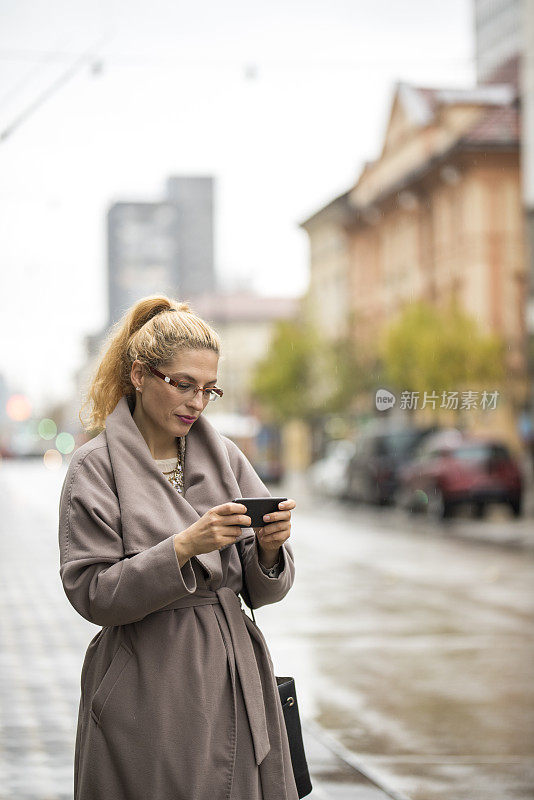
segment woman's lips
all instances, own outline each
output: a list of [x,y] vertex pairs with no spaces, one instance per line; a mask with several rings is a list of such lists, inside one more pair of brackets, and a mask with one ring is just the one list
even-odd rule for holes
[[190,424],[195,421],[196,417],[187,417],[179,415],[177,415],[184,423],[189,424]]

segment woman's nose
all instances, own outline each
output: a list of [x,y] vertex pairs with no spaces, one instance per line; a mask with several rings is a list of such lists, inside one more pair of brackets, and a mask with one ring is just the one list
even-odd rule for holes
[[196,410],[202,410],[204,406],[203,394],[201,392],[197,392],[194,399],[190,400],[188,405]]

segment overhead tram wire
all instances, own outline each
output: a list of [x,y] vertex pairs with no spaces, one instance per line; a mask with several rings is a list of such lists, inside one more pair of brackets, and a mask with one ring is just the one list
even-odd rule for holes
[[96,47],[92,47],[81,55],[69,69],[58,78],[46,89],[0,133],[0,142],[4,141],[27,119],[67,82],[74,77],[81,67],[91,63],[102,46],[111,38],[110,34],[103,38]]
[[[294,67],[304,68],[315,67],[323,69],[358,69],[387,64],[398,64],[467,65],[475,63],[475,58],[469,54],[465,56],[449,57],[416,56],[399,58],[369,57],[353,59],[334,58],[317,59],[309,58],[288,59],[280,58],[256,58],[251,61],[259,66],[287,68]],[[244,57],[240,59],[212,58],[193,58],[169,56],[154,56],[150,54],[135,53],[117,54],[107,54],[106,63],[123,67],[147,67],[195,66],[219,68],[223,66],[241,66],[251,60]],[[70,52],[0,49],[0,60],[15,61],[38,61],[44,58],[60,62],[69,60],[76,55]]]

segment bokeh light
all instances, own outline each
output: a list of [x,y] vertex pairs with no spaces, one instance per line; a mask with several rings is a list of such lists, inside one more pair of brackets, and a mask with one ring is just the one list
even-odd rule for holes
[[54,449],[50,449],[45,452],[43,459],[43,463],[46,468],[52,471],[55,471],[61,468],[63,460],[61,453]]
[[9,418],[14,421],[26,421],[31,415],[32,408],[31,403],[26,395],[22,394],[13,394],[8,398],[6,405],[6,412]]
[[414,493],[414,498],[418,504],[424,505],[428,505],[428,495],[421,489],[417,489]]
[[57,432],[57,426],[54,420],[47,418],[43,418],[38,425],[38,432],[41,437],[46,440],[51,440],[56,436]]
[[67,454],[73,451],[75,446],[75,442],[74,438],[70,433],[66,432],[62,432],[57,436],[56,441],[56,447],[59,452],[63,454]]

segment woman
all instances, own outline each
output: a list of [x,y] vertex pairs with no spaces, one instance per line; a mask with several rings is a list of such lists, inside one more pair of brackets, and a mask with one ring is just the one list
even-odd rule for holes
[[90,642],[83,662],[74,769],[74,800],[259,800],[297,800],[286,730],[271,657],[262,633],[242,609],[239,596],[244,579],[237,548],[243,553],[246,580],[253,609],[282,600],[293,584],[295,569],[289,535],[294,500],[285,501],[262,528],[251,530],[245,506],[231,501],[240,496],[271,496],[243,453],[202,415],[209,399],[223,393],[216,386],[220,343],[217,333],[184,304],[162,296],[151,296],[138,301],[115,326],[88,393],[92,406],[89,429],[105,429],[73,453],[61,492],[59,527],[60,575],[67,598],[84,619],[103,627]]

